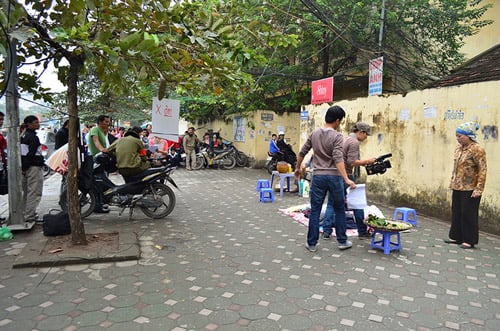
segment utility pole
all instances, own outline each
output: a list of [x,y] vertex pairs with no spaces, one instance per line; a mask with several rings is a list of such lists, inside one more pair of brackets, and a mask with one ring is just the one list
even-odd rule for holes
[[[5,62],[5,76],[7,80],[6,99],[6,125],[8,129],[7,143],[8,153],[8,160],[7,164],[8,168],[8,193],[9,209],[8,228],[12,230],[18,230],[31,229],[35,223],[25,223],[24,216],[24,210],[22,180],[20,151],[19,124],[19,104],[17,84],[17,40],[9,35],[7,37],[7,54]],[[5,29],[9,32],[10,25]]]
[[[382,53],[382,47],[383,35],[384,31],[385,15],[385,0],[382,0],[381,17],[381,22],[379,32],[379,37],[378,44],[379,52]],[[380,54],[382,55],[384,54]]]

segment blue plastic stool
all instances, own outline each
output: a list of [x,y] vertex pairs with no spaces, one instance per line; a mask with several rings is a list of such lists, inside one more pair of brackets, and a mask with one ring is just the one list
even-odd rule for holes
[[409,223],[415,227],[419,226],[417,224],[417,217],[416,210],[414,209],[409,208],[405,207],[399,207],[395,209],[393,216],[393,220],[397,220]]
[[[400,238],[400,232],[395,232],[379,230],[375,230],[372,237],[372,241],[369,249],[379,249],[384,251],[384,254],[390,254],[391,251],[396,250],[401,251],[402,249]],[[391,242],[391,236],[397,236],[397,242]],[[382,239],[377,240],[376,235],[381,233]]]
[[260,201],[261,203],[270,202],[274,202],[274,193],[272,189],[270,188],[262,188],[260,191]]
[[265,179],[259,179],[257,182],[256,187],[256,191],[260,192],[262,188],[271,188],[271,184],[269,180]]

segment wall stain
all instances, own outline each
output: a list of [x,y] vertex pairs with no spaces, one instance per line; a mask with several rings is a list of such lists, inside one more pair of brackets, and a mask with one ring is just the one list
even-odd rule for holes
[[484,125],[482,129],[483,137],[485,141],[488,140],[490,140],[490,138],[496,141],[498,140],[498,130],[497,126],[493,125]]

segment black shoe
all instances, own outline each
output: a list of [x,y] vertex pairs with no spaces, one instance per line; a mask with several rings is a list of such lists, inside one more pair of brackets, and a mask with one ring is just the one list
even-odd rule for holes
[[454,244],[461,245],[462,243],[458,241],[452,239],[448,239],[443,241],[448,244]]
[[367,232],[368,233],[360,234],[359,233],[358,238],[362,239],[363,238],[372,238],[372,235],[371,234]]
[[95,208],[94,213],[98,213],[102,214],[109,213],[110,211],[109,209],[99,208],[101,209],[96,209]]
[[331,238],[331,234],[323,233],[322,235],[322,239],[325,240],[330,240]]

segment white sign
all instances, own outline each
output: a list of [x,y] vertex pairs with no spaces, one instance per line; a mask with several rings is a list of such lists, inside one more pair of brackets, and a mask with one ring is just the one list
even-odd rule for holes
[[399,119],[402,121],[406,121],[410,119],[410,110],[408,109],[401,109],[399,115]]
[[437,107],[435,106],[431,106],[427,107],[424,107],[424,118],[427,119],[436,118],[437,116]]
[[369,96],[374,95],[378,95],[382,94],[383,69],[383,56],[369,61]]
[[159,100],[155,97],[153,98],[152,113],[152,131],[153,135],[158,137],[177,142],[178,140],[179,122],[180,100],[166,99]]

